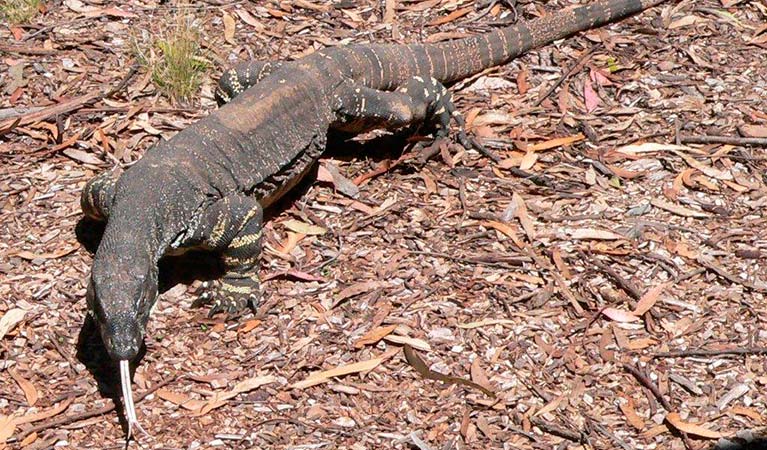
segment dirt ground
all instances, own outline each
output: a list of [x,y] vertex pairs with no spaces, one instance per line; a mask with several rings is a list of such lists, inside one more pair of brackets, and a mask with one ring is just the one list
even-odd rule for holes
[[[451,88],[472,134],[500,157],[500,163],[452,144],[430,153],[368,136],[366,143],[334,142],[315,177],[270,213],[262,262],[265,297],[257,314],[229,320],[190,307],[200,281],[167,285],[149,324],[145,353],[137,363],[134,384],[139,418],[151,437],[139,435],[131,448],[418,449],[709,449],[719,437],[764,427],[767,416],[767,218],[767,157],[764,152],[767,124],[766,3],[757,1],[672,1],[627,20],[547,46]],[[28,26],[0,27],[0,193],[0,447],[19,448],[120,448],[126,431],[121,409],[114,410],[114,371],[85,318],[84,294],[92,256],[76,233],[81,188],[95,173],[135,160],[159,138],[168,138],[214,109],[213,88],[221,70],[240,59],[294,59],[325,46],[351,43],[436,41],[484,31],[516,19],[531,19],[573,3],[567,0],[502,2],[448,0],[201,2],[190,7],[148,0],[114,6],[99,0],[50,1]],[[193,102],[179,106],[161,95],[143,67],[131,74],[136,37],[162,33],[183,15],[201,32],[209,69]],[[204,273],[207,262],[188,258],[165,270],[175,276],[185,266]],[[713,136],[727,136],[724,143],[688,143]],[[453,377],[447,382],[430,379],[436,372]]]

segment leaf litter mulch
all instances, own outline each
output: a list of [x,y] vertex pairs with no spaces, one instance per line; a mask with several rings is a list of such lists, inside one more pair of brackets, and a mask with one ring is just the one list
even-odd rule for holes
[[[423,151],[409,145],[388,147],[384,138],[333,144],[314,177],[271,214],[261,263],[266,292],[259,313],[228,321],[189,307],[200,281],[168,285],[150,322],[145,352],[134,374],[139,419],[149,433],[130,446],[147,448],[418,449],[710,448],[721,437],[764,427],[767,404],[767,259],[767,155],[767,67],[764,63],[767,8],[761,1],[673,1],[625,21],[550,45],[452,87],[472,133],[500,157],[498,162],[451,144]],[[520,2],[440,0],[232,2],[185,5],[148,1],[113,6],[101,1],[46,2],[31,24],[0,28],[1,129],[0,329],[0,444],[12,448],[120,448],[125,434],[123,413],[114,411],[114,372],[85,322],[84,296],[91,255],[77,239],[80,188],[97,172],[136,160],[148,146],[179,131],[215,108],[212,96],[215,76],[236,60],[297,58],[324,46],[353,43],[439,41],[552,12],[570,1]],[[131,71],[143,38],[161,33],[181,15],[199,30],[207,72],[191,104],[169,103],[145,67]]]

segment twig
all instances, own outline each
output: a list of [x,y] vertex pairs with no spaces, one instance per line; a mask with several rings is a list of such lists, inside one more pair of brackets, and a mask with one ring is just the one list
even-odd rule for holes
[[588,58],[596,48],[596,46],[592,46],[582,54],[573,66],[563,75],[548,89],[544,93],[533,105],[538,106],[556,90],[564,81],[583,68]]
[[758,355],[767,354],[767,347],[746,347],[744,348],[710,349],[679,350],[675,351],[663,352],[656,353],[651,356],[654,358],[690,357],[699,356],[712,356],[735,355]]
[[[111,404],[97,409],[87,411],[83,413],[79,414],[65,416],[50,420],[34,426],[20,432],[16,437],[17,441],[22,441],[31,434],[49,429],[55,427],[66,425],[109,413],[115,410],[117,402]],[[139,403],[148,396],[167,385],[178,380],[182,376],[175,376],[161,382],[154,386],[135,398],[134,403]]]
[[41,110],[19,117],[14,120],[0,123],[0,136],[1,136],[11,131],[18,126],[42,121],[54,116],[65,114],[92,104],[102,99],[113,95],[123,89],[136,72],[138,68],[135,64],[131,68],[126,76],[122,78],[116,86],[105,93],[101,92],[88,94],[65,101],[61,103],[44,108]]
[[[619,275],[613,268],[603,263],[595,258],[590,258],[591,263],[598,267],[603,272],[609,276],[617,285],[631,296],[634,300],[638,300],[641,298],[642,294],[639,289]],[[578,252],[582,258],[587,259],[587,256],[581,251]]]
[[698,256],[697,262],[717,275],[729,281],[734,284],[740,285],[752,291],[763,293],[767,293],[767,287],[758,285],[754,283],[734,275],[728,272],[723,268],[714,262],[713,258],[705,256]]
[[517,257],[496,255],[491,254],[468,258],[453,256],[445,253],[411,250],[407,253],[412,254],[442,258],[462,263],[502,267],[521,266],[527,262],[532,262],[531,258],[524,256]]
[[[673,409],[670,403],[665,399],[655,383],[640,370],[639,367],[628,364],[623,364],[623,368],[630,373],[645,387],[651,391],[653,395],[661,404],[667,412],[672,412]],[[682,439],[685,446],[688,450],[694,450],[695,448],[686,432],[677,429]]]
[[0,44],[0,52],[15,53],[19,54],[36,55],[47,55],[56,54],[59,50],[52,49],[48,49],[36,47],[23,46],[13,45]]
[[682,135],[679,140],[683,143],[706,144],[728,144],[740,146],[767,146],[767,138],[746,137],[732,136],[705,135],[695,136],[686,136]]
[[530,422],[544,431],[549,433],[569,440],[575,442],[582,443],[585,437],[582,433],[574,431],[544,420],[539,417],[531,417]]
[[14,118],[39,111],[45,108],[41,107],[31,107],[25,108],[8,108],[0,109],[0,120],[14,119]]

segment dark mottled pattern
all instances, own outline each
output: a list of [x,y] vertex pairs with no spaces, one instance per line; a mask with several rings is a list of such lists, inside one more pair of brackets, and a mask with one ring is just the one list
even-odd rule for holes
[[108,175],[89,183],[82,195],[83,212],[96,219],[108,219],[104,236],[94,259],[87,303],[99,324],[108,350],[114,359],[131,359],[136,355],[157,290],[157,261],[167,252],[202,246],[222,252],[228,272],[203,299],[213,298],[214,310],[233,311],[256,302],[258,281],[255,265],[260,248],[261,211],[298,182],[322,153],[329,128],[358,132],[377,127],[395,128],[427,120],[446,128],[455,112],[444,84],[508,61],[526,51],[583,30],[624,17],[661,2],[657,0],[610,0],[553,13],[540,19],[469,38],[430,45],[362,45],[324,49],[294,62],[252,62],[238,66],[223,75],[216,98],[226,105],[167,141],[158,143],[116,181]]

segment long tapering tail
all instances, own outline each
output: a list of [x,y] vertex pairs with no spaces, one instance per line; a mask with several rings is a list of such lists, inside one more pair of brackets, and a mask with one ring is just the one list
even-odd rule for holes
[[586,5],[557,12],[529,22],[523,22],[491,32],[463,39],[425,46],[428,60],[432,61],[434,77],[444,82],[455,81],[479,72],[487,68],[502,64],[530,50],[581,31],[597,27],[637,13],[645,9],[661,3],[666,0],[603,0]]

